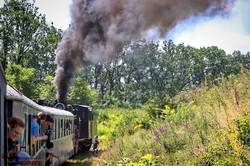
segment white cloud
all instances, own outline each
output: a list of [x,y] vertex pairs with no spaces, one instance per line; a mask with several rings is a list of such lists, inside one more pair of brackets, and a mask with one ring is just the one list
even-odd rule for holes
[[250,10],[250,2],[246,0],[241,0],[243,1],[238,1],[236,5],[233,9],[230,16],[227,18],[216,17],[212,19],[210,18],[201,18],[195,23],[190,23],[195,20],[192,18],[186,21],[181,23],[174,29],[173,29],[168,37],[172,38],[176,44],[183,43],[197,48],[204,47],[213,46],[217,46],[222,49],[226,51],[226,53],[231,54],[234,50],[238,50],[245,54],[245,53],[250,52],[250,34],[247,32],[250,31],[247,27],[250,27],[250,21],[247,22],[245,18],[250,16],[246,16],[246,14],[249,15],[249,12],[245,12]]

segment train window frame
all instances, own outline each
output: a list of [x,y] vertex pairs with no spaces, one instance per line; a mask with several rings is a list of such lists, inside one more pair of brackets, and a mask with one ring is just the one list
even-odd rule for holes
[[67,128],[66,123],[67,125],[67,119],[64,119],[64,136],[67,136]]
[[29,130],[31,130],[29,127],[29,123],[32,123],[30,122],[29,121],[29,117],[28,113],[24,113],[24,117],[25,127],[24,132],[22,134],[21,139],[22,141],[20,143],[20,147],[21,151],[24,147],[25,150],[23,151],[27,152],[27,148],[29,144],[28,145],[29,136],[30,138],[29,134]]
[[69,119],[69,131],[68,129],[69,133],[70,136],[71,133],[71,128],[72,130],[71,125],[71,119]]
[[70,136],[72,129],[72,121],[73,120],[69,119],[69,130],[68,131]]
[[27,114],[28,114],[30,109],[28,108],[31,108],[26,105],[22,105],[21,110],[22,113]]
[[51,126],[50,124],[51,132],[50,139],[53,140],[54,139],[54,135],[55,127],[54,128],[55,124],[55,120],[53,116],[52,118],[54,119],[54,122]]
[[54,139],[57,139],[57,125],[58,127],[57,122],[57,118],[55,118],[54,125],[54,133],[53,131],[54,135]]
[[65,119],[64,122],[64,134],[65,132],[64,136],[68,135],[67,134],[67,129],[66,122],[67,124],[67,119]]
[[69,119],[69,126],[68,135],[72,134],[71,133],[71,119]]
[[58,140],[61,136],[60,131],[60,125],[61,127],[60,122],[61,122],[60,118],[58,118],[58,122],[57,125],[58,123],[57,127],[58,131],[57,129],[58,136],[57,138]]
[[68,135],[70,135],[70,128],[71,130],[70,126],[71,127],[69,118],[67,124],[68,122]]
[[65,128],[66,132],[66,135],[69,135],[70,126],[69,119],[66,119],[66,121],[65,125],[66,129]]
[[32,131],[31,127],[32,119],[32,115],[28,113],[28,119],[27,117],[28,121],[28,124],[27,122],[28,128],[27,135],[28,141],[27,139],[27,144],[29,148],[28,151],[29,154],[32,154],[32,133],[31,129]]
[[62,135],[64,138],[65,134],[65,129],[64,131],[65,127],[64,129],[65,125],[65,122],[64,124],[65,119],[62,119]]
[[60,133],[62,138],[64,135],[64,120],[62,119],[60,120],[61,124],[60,126],[61,128],[60,127],[61,132]]

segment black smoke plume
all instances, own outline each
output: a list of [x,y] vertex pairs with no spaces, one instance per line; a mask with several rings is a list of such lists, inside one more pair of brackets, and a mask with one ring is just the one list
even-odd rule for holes
[[109,60],[114,58],[121,52],[124,45],[131,41],[139,39],[145,36],[149,29],[155,28],[159,37],[163,37],[167,35],[168,31],[175,27],[178,22],[186,19],[192,16],[214,16],[229,11],[232,4],[237,0],[74,0],[70,7],[71,15],[71,25],[66,31],[61,42],[58,46],[58,52],[56,56],[56,62],[58,66],[56,72],[54,82],[58,87],[57,98],[59,102],[65,102],[68,90],[75,71],[77,69],[86,65],[90,62],[95,63]]

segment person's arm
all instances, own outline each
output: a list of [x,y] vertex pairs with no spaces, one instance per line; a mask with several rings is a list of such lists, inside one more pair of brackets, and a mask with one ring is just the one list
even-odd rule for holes
[[48,136],[47,135],[41,136],[36,136],[32,135],[32,144],[35,145],[37,141],[42,140],[47,140],[48,138]]
[[10,157],[14,157],[12,156],[20,151],[20,145],[18,141],[15,141],[11,144],[13,145],[7,145],[10,146],[10,150],[9,148],[7,153],[9,158]]
[[12,154],[17,153],[18,149],[17,145],[14,145],[8,152],[8,153],[11,157]]
[[38,140],[47,140],[48,138],[48,136],[46,135],[42,136],[38,136],[39,132],[39,126],[36,121],[32,121],[32,129],[31,127],[32,131],[31,129],[32,135],[32,144],[35,145]]
[[50,150],[47,150],[47,153],[50,153],[48,154],[56,158],[60,161],[61,158],[60,155],[59,155],[54,152]]
[[47,140],[48,138],[48,136],[46,135],[42,135],[44,136],[37,136],[36,138],[37,142],[39,140]]

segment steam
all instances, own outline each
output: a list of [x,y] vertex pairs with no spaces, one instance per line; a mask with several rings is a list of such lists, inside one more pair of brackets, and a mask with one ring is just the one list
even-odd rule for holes
[[71,15],[72,23],[65,33],[61,42],[58,46],[58,52],[56,56],[57,69],[54,81],[58,88],[57,97],[58,101],[64,103],[65,101],[68,90],[75,71],[79,68],[87,65],[90,63],[104,62],[115,58],[122,50],[124,45],[131,41],[139,39],[146,36],[147,32],[151,29],[155,29],[159,37],[163,37],[167,35],[168,31],[175,27],[178,22],[186,19],[192,16],[200,16],[204,15],[208,16],[212,16],[224,13],[230,11],[230,8],[235,0],[74,0],[71,6]]

